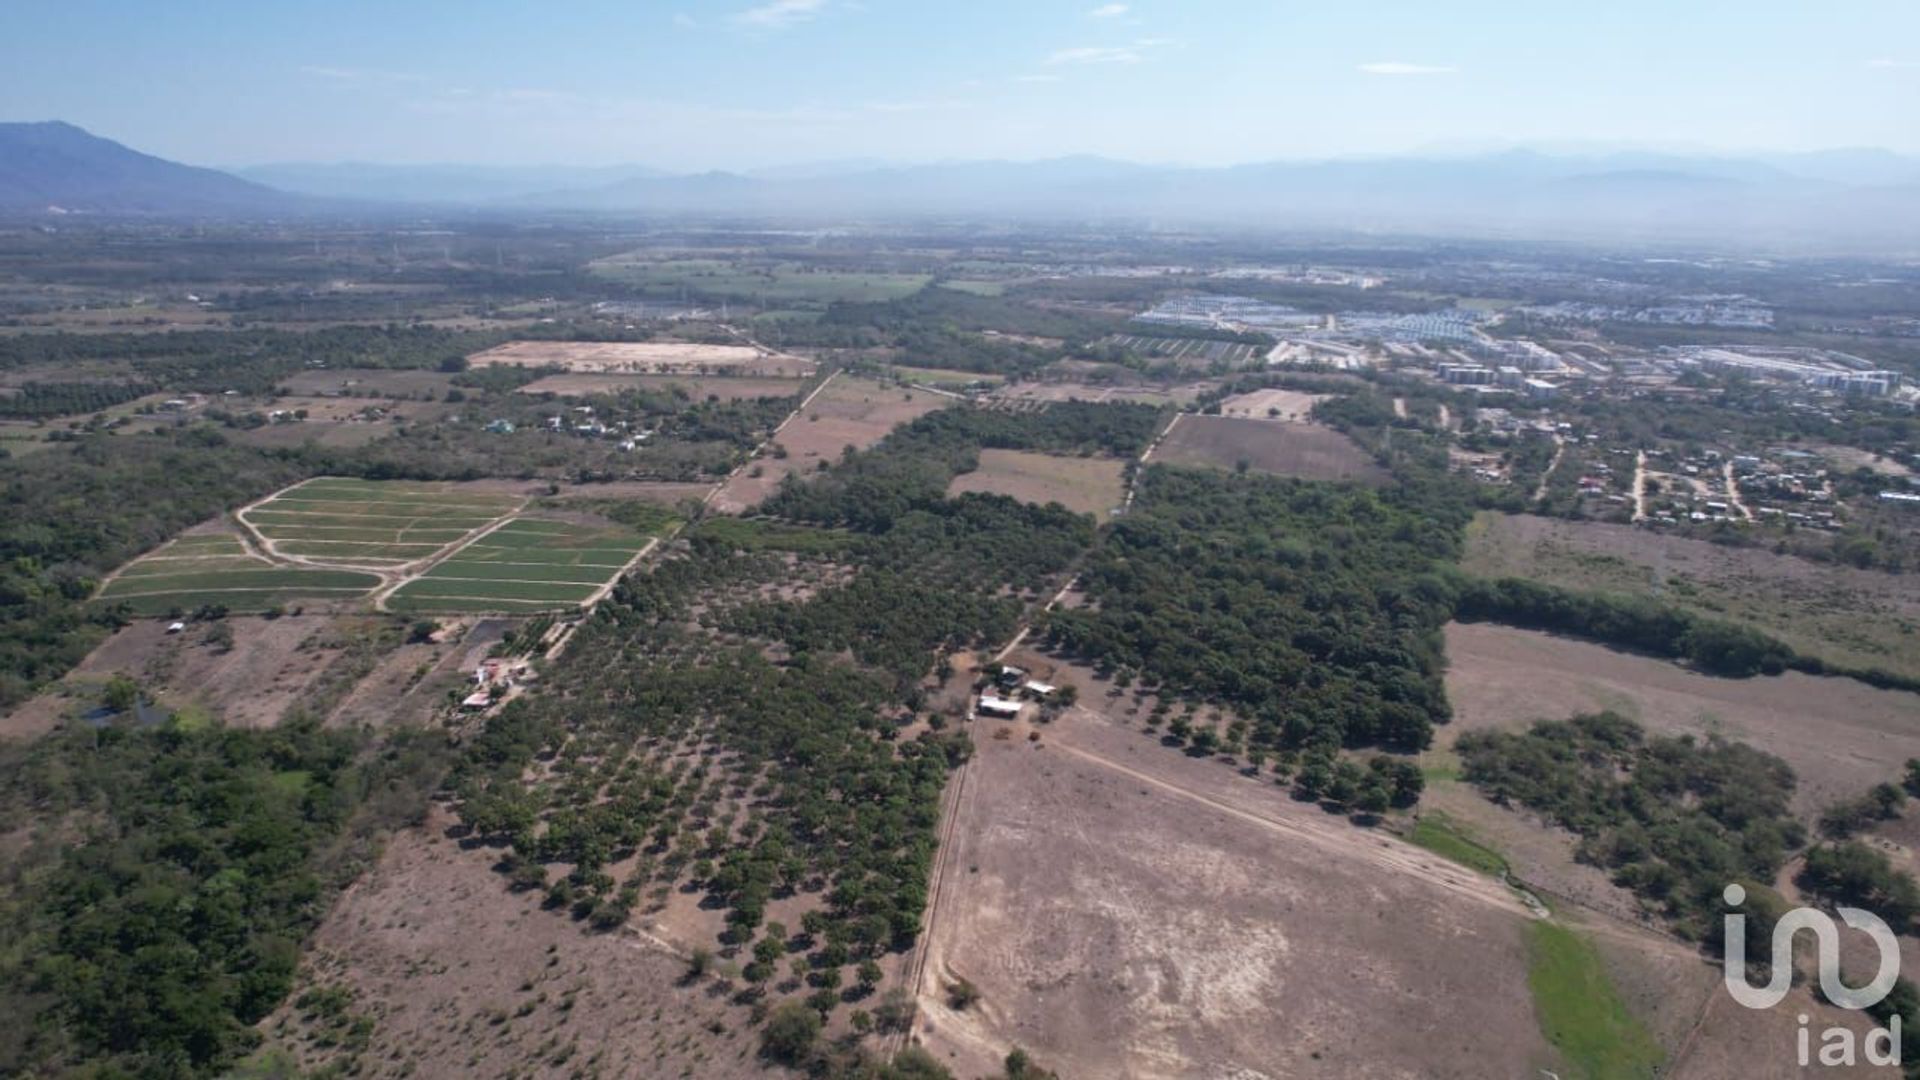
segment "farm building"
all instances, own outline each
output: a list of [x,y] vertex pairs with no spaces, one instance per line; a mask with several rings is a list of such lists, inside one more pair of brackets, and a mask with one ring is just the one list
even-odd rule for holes
[[982,695],[979,700],[978,709],[980,714],[1003,719],[1016,719],[1023,707],[1021,702],[992,695]]

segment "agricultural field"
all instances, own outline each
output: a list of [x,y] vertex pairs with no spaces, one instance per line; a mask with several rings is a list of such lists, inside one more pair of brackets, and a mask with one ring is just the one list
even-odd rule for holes
[[803,358],[770,354],[749,346],[651,342],[636,343],[600,342],[519,341],[506,343],[470,356],[467,363],[474,368],[509,365],[537,368],[558,367],[572,374],[668,374],[691,375],[720,374],[754,377],[804,377],[813,374],[814,365]]
[[1159,361],[1168,361],[1185,370],[1207,370],[1219,367],[1234,369],[1256,365],[1272,346],[1204,339],[1175,338],[1128,334],[1114,334],[1103,340],[1101,344],[1113,346]]
[[577,607],[598,597],[647,544],[647,539],[624,529],[518,516],[482,534],[382,599],[386,609],[404,612],[473,612],[526,613]]
[[1482,577],[1518,577],[1580,590],[1652,595],[1686,610],[1755,627],[1808,654],[1850,666],[1879,668],[1920,677],[1920,578],[1812,561],[1759,548],[1739,548],[1623,525],[1490,513],[1480,515],[1469,529],[1464,569]]
[[772,435],[768,450],[730,477],[711,503],[716,512],[736,513],[756,506],[774,491],[788,474],[808,475],[825,463],[836,462],[847,448],[863,449],[878,442],[897,426],[954,403],[952,399],[935,394],[885,385],[870,379],[839,374],[832,377]]
[[520,393],[531,395],[552,394],[561,397],[580,397],[633,390],[657,392],[683,392],[693,402],[714,398],[722,400],[746,400],[797,396],[808,384],[801,378],[765,378],[722,376],[709,377],[691,376],[569,373],[544,376],[519,388]]
[[1385,482],[1387,475],[1366,452],[1341,433],[1317,424],[1199,415],[1180,415],[1154,452],[1154,461],[1177,465],[1195,465],[1232,469],[1244,462],[1247,467],[1284,476],[1314,480],[1348,480],[1374,484]]
[[424,560],[519,509],[524,499],[494,490],[448,483],[369,481],[346,478],[315,478],[237,512],[236,518],[257,536],[268,555],[298,563],[395,569]]
[[979,469],[956,476],[949,484],[949,496],[967,492],[997,493],[1037,504],[1056,502],[1076,512],[1092,514],[1101,519],[1108,518],[1124,499],[1125,489],[1123,477],[1125,462],[1113,458],[1064,456],[1024,451],[986,449],[979,452]]
[[645,251],[607,257],[589,264],[589,272],[655,293],[689,294],[704,299],[732,299],[773,307],[821,306],[841,301],[870,303],[898,300],[921,290],[933,279],[926,274],[850,272],[812,268],[797,264],[750,266],[718,260],[662,260]]
[[135,615],[162,616],[210,605],[240,612],[262,611],[307,601],[343,601],[362,597],[380,584],[378,576],[364,572],[285,565],[253,553],[232,533],[185,535],[121,568],[105,582],[95,597],[106,603],[123,604]]

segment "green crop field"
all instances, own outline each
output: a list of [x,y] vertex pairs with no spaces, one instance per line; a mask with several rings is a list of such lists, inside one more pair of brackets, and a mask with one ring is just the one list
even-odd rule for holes
[[519,508],[523,500],[515,496],[460,487],[454,484],[319,478],[302,483],[240,513],[242,521],[272,547],[275,555],[350,565],[389,566],[428,558]]
[[547,519],[515,518],[482,535],[395,592],[387,601],[391,609],[410,612],[435,612],[552,610],[582,603],[608,584],[646,544],[647,537],[622,529],[597,527]]
[[234,611],[260,611],[297,604],[303,600],[347,600],[366,594],[379,584],[378,576],[358,572],[283,566],[249,553],[235,536],[185,536],[126,566],[98,592],[99,601],[124,606],[134,615],[163,616],[215,604]]

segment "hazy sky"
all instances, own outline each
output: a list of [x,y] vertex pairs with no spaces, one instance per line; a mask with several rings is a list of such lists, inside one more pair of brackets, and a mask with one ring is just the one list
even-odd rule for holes
[[1346,2],[963,0],[739,0],[735,2],[420,0],[174,0],[0,0],[0,119],[65,119],[154,154],[226,166],[288,160],[603,164],[635,162],[676,169],[727,168],[858,157],[922,160],[1092,153],[1140,160],[1210,163],[1534,143],[1627,142],[1685,148],[1793,149],[1872,145],[1920,153],[1920,0],[1350,0]]

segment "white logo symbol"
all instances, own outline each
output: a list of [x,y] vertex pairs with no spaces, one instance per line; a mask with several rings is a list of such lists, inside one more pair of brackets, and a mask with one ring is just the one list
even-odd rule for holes
[[[1742,1006],[1755,1010],[1773,1008],[1785,998],[1792,980],[1792,941],[1801,930],[1813,930],[1817,943],[1819,980],[1823,995],[1834,1004],[1849,1010],[1867,1009],[1883,1000],[1894,986],[1899,974],[1899,955],[1896,937],[1884,920],[1867,911],[1850,907],[1837,907],[1838,916],[1850,927],[1868,934],[1879,950],[1879,966],[1874,980],[1859,988],[1847,987],[1840,979],[1838,930],[1832,918],[1815,909],[1799,907],[1786,914],[1773,927],[1771,943],[1771,971],[1768,984],[1755,989],[1746,982],[1746,915],[1737,913],[1724,916],[1725,934],[1724,982],[1730,994]],[[1722,893],[1727,904],[1736,908],[1747,899],[1744,887],[1731,883]]]

